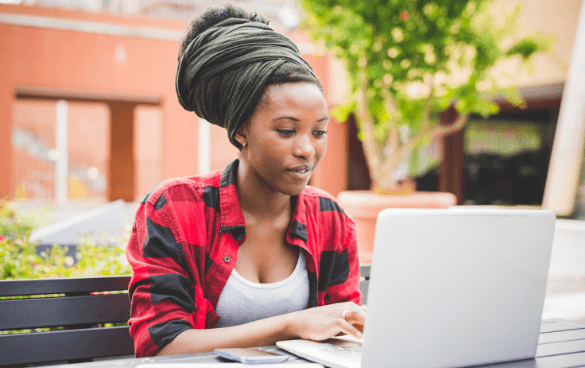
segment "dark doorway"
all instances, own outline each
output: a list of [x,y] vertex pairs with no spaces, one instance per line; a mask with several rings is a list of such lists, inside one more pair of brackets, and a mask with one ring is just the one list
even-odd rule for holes
[[463,204],[490,205],[541,205],[552,148],[559,108],[553,107],[547,109],[526,111],[520,110],[505,112],[482,119],[478,116],[472,116],[465,129],[464,138],[464,179]]

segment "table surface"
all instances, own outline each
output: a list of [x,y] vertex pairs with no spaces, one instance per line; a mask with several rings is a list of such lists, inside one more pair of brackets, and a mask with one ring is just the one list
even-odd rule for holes
[[[561,320],[543,320],[541,327],[536,357],[532,359],[495,364],[481,367],[516,368],[556,368],[585,367],[585,324]],[[62,367],[90,368],[121,367],[133,367],[138,364],[151,363],[190,363],[196,368],[196,363],[224,363],[214,353],[202,353],[200,354],[191,354],[149,358],[131,358],[95,361],[88,363],[80,363],[73,365],[62,365]],[[287,364],[309,363],[308,361],[285,352],[275,346],[268,346],[261,349],[276,352],[290,356]]]

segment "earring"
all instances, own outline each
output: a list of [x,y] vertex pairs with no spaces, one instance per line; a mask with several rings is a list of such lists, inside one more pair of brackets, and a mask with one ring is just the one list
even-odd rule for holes
[[242,147],[245,147],[247,144],[245,140],[242,145]]

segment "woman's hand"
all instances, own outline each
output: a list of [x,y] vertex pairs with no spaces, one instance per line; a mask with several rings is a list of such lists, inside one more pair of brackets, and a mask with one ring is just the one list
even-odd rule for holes
[[300,338],[319,341],[341,334],[347,334],[361,339],[364,326],[367,308],[363,306],[359,306],[352,302],[347,302],[312,308],[259,320],[241,325],[229,327],[205,329],[192,329],[182,332],[173,340],[161,349],[156,355],[169,355],[206,352],[219,348],[240,348],[272,345],[279,341]]
[[367,310],[367,306],[359,306],[351,301],[344,303],[338,303],[325,306],[317,307],[297,312],[291,314],[292,319],[291,326],[293,334],[303,339],[319,341],[341,334],[347,334],[359,338],[363,337],[363,331]]

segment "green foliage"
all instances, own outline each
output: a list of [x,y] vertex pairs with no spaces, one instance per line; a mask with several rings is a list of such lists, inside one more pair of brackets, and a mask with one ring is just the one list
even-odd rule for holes
[[36,254],[36,244],[29,242],[27,238],[23,239],[6,237],[0,244],[0,279],[24,279],[66,277],[85,277],[131,274],[131,269],[125,257],[125,248],[118,244],[97,245],[86,240],[81,244],[77,246],[77,261],[76,265],[72,256],[67,254],[68,248],[56,245],[40,255]]
[[512,56],[516,54],[520,55],[523,58],[529,58],[533,54],[539,50],[539,42],[535,39],[524,39],[519,42],[515,45],[510,48],[506,53],[507,56]]
[[113,244],[101,245],[95,245],[89,235],[85,236],[81,244],[77,246],[78,250],[77,256],[78,260],[77,268],[79,271],[74,273],[76,277],[102,276],[115,275],[122,275],[131,274],[132,271],[125,254],[125,248],[131,231],[128,228]]
[[28,221],[21,221],[22,215],[13,204],[4,201],[0,206],[0,234],[5,237],[0,242],[0,280],[11,279],[25,279],[63,277],[85,277],[130,274],[131,268],[125,256],[125,248],[130,234],[129,230],[125,231],[117,238],[106,244],[102,242],[98,244],[89,234],[83,237],[77,247],[76,257],[79,262],[75,263],[73,257],[67,254],[69,248],[56,245],[39,255],[36,251],[36,244],[29,241],[30,232],[34,229],[39,221],[32,219]]
[[[48,251],[37,254],[36,249],[37,244],[29,241],[30,232],[41,224],[47,222],[43,215],[47,211],[30,211],[26,213],[19,211],[13,203],[2,201],[0,205],[0,280],[70,277],[86,277],[131,274],[131,268],[125,256],[125,249],[130,233],[130,229],[125,230],[118,238],[112,240],[108,243],[99,243],[88,234],[83,237],[77,246],[76,263],[71,255],[68,255],[68,248],[57,245],[52,246]],[[0,334],[14,334],[58,330],[64,327],[18,330],[0,331]],[[116,325],[125,325],[125,323],[104,323],[94,327],[110,327]],[[26,298],[53,297],[60,295],[33,295]]]
[[[427,120],[431,125],[439,123],[437,113],[453,105],[463,117],[475,112],[485,116],[496,113],[499,107],[492,101],[496,95],[503,95],[516,105],[523,103],[518,94],[500,87],[500,81],[490,76],[490,70],[499,63],[511,58],[520,58],[525,62],[533,55],[548,48],[544,38],[533,36],[521,39],[510,45],[510,41],[520,9],[516,7],[510,14],[494,14],[493,0],[376,0],[366,1],[344,0],[302,0],[306,14],[303,25],[314,39],[323,42],[328,52],[346,63],[353,97],[333,112],[335,116],[341,118],[356,107],[364,87],[367,98],[367,111],[372,121],[376,140],[381,145],[385,143],[391,125],[408,125],[412,136]],[[390,97],[392,111],[388,111],[390,105],[384,99],[386,93]],[[423,113],[428,105],[428,113]]]
[[47,222],[46,216],[44,215],[45,211],[19,211],[15,205],[15,204],[4,200],[0,200],[0,235],[10,235],[19,238],[24,238],[29,236],[31,231],[37,227]]
[[35,269],[40,260],[40,257],[36,255],[35,249],[27,240],[6,238],[4,240],[0,240],[0,279],[11,279],[34,278]]

